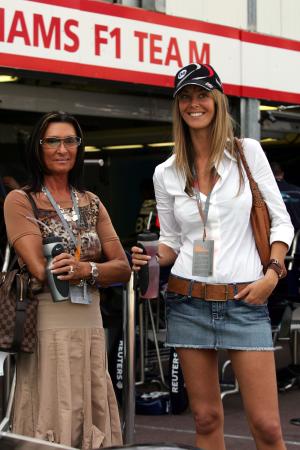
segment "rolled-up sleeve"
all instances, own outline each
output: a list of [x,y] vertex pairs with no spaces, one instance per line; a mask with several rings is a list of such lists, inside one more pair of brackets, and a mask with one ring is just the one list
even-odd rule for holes
[[36,222],[32,208],[32,207],[27,196],[23,190],[13,190],[6,197],[4,205],[4,215],[8,239],[11,245],[14,245],[17,240],[22,237],[34,235],[39,236],[42,240],[40,228]]
[[[277,184],[265,154],[259,142],[250,139],[245,141],[251,141],[251,150],[245,152],[253,177],[257,183],[267,205],[269,212],[271,221],[270,236],[270,244],[276,241],[284,242],[289,248],[291,244],[294,236],[294,229],[290,217],[288,213]],[[244,148],[247,149],[247,144]]]
[[155,194],[160,225],[160,235],[159,242],[164,244],[168,246],[178,253],[181,246],[181,238],[180,229],[174,215],[174,197],[170,195],[167,191],[164,181],[165,173],[165,168],[161,165],[156,167],[153,179]]

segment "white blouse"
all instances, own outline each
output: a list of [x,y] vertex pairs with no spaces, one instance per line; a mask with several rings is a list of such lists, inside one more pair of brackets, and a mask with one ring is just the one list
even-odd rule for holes
[[[172,274],[209,283],[225,283],[248,282],[256,280],[263,277],[262,265],[256,247],[250,223],[250,215],[252,203],[252,195],[247,175],[244,171],[244,182],[239,193],[239,173],[236,161],[226,150],[218,169],[219,178],[212,191],[209,204],[208,218],[206,227],[207,239],[214,239],[214,252],[213,275],[208,277],[202,277],[192,276],[193,241],[197,239],[202,239],[203,231],[203,224],[198,211],[196,196],[189,197],[184,191],[185,187],[185,178],[176,169],[174,155],[156,167],[153,179],[160,225],[160,242],[172,248],[178,255],[172,270]],[[270,243],[281,241],[290,246],[294,235],[294,230],[289,216],[265,154],[259,143],[252,139],[244,139],[243,143],[245,156],[253,177],[257,183],[269,209],[271,224]],[[203,205],[206,200],[206,196],[200,193]]]

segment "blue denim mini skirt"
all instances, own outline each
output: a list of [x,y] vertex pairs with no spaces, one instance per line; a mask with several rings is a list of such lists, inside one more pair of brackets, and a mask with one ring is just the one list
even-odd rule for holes
[[205,349],[229,349],[255,351],[270,351],[274,350],[272,336],[270,319],[267,304],[259,305],[251,305],[242,300],[212,301],[208,301],[197,298],[185,296],[171,292],[166,292],[166,307],[167,329],[166,347],[179,347]]

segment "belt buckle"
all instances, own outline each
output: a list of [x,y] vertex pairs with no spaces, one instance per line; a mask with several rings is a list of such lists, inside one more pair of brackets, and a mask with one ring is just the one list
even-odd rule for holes
[[229,290],[229,285],[227,284],[224,285],[225,289],[225,300],[223,301],[227,301],[228,300]]
[[204,283],[204,300],[207,301],[214,301],[214,299],[208,298],[207,295],[207,286],[209,286],[209,285],[208,283]]
[[223,299],[216,299],[208,298],[207,295],[207,287],[210,284],[204,283],[204,300],[209,301],[226,301],[228,300],[229,292],[229,285],[227,284],[221,284],[217,287],[221,286],[219,287],[223,286],[225,290],[225,298]]
[[191,279],[189,285],[187,297],[190,299],[192,297],[192,293],[195,280]]

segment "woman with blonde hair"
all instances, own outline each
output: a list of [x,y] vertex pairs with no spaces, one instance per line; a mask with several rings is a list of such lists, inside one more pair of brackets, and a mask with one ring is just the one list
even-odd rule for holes
[[[174,154],[155,169],[154,183],[160,226],[159,262],[161,266],[173,264],[166,294],[167,320],[167,346],[176,348],[183,372],[196,427],[196,445],[207,450],[225,450],[223,426],[224,418],[218,375],[218,349],[227,349],[242,394],[245,410],[257,449],[285,450],[280,425],[273,346],[267,300],[285,271],[284,258],[293,238],[293,228],[266,157],[259,143],[252,139],[243,139],[242,144],[246,160],[267,204],[271,220],[271,255],[269,265],[264,274],[250,223],[252,197],[249,182],[235,145],[232,120],[228,111],[228,103],[219,77],[210,65],[189,64],[176,73],[174,96]],[[132,247],[134,269],[138,271],[150,259],[137,247]]]

